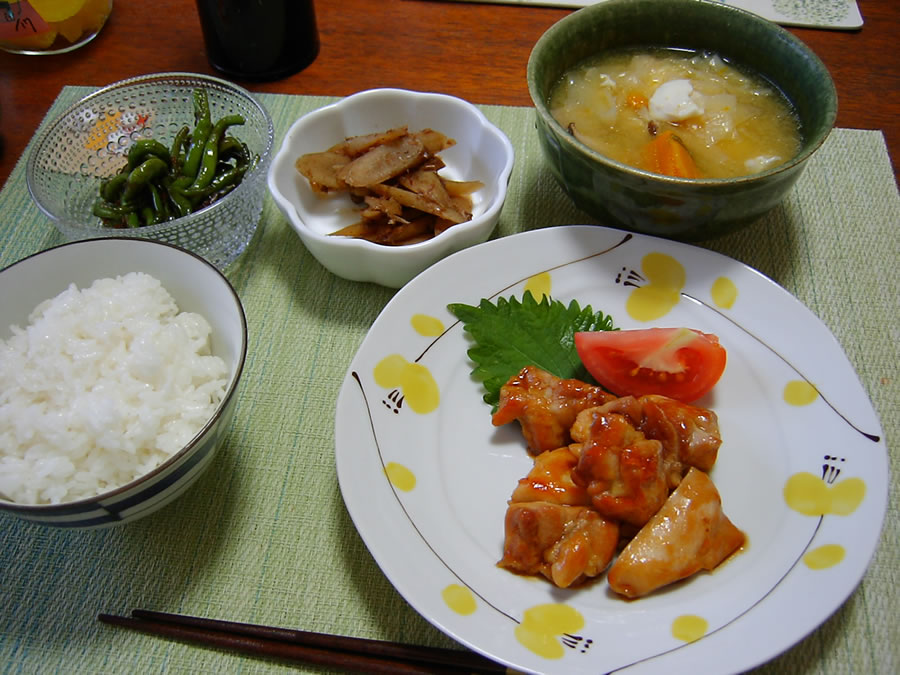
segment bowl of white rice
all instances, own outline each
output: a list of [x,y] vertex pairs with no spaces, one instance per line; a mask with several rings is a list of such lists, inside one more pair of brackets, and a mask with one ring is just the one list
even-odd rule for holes
[[152,513],[181,495],[210,465],[229,428],[247,349],[247,323],[240,299],[219,269],[199,256],[169,244],[130,238],[82,240],[46,250],[0,270],[0,510],[37,523],[68,528],[104,527],[129,522]]

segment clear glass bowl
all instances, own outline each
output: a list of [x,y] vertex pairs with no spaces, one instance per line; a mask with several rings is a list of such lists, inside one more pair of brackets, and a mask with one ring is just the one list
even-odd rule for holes
[[112,10],[113,0],[32,0],[25,3],[0,3],[0,48],[9,52],[32,55],[65,53],[87,44],[98,34],[106,22]]
[[[26,167],[27,186],[34,201],[68,240],[116,236],[136,237],[161,241],[185,248],[203,257],[220,269],[225,269],[240,255],[252,238],[258,224],[266,192],[266,177],[274,140],[273,123],[268,113],[249,92],[238,86],[216,77],[187,73],[164,73],[123,80],[87,96],[40,129],[32,144]],[[244,116],[245,124],[230,128],[229,133],[247,144],[252,154],[260,156],[257,165],[246,174],[238,187],[214,204],[178,219],[133,229],[106,228],[92,213],[92,206],[98,195],[101,180],[116,174],[126,162],[127,149],[138,139],[153,138],[169,146],[182,125],[194,128],[193,90],[200,87],[206,89],[213,121],[233,112]]]

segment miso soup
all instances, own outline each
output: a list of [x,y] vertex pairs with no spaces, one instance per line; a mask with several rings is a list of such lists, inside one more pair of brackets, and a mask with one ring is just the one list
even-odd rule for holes
[[550,93],[550,112],[572,135],[591,148],[619,162],[657,173],[689,178],[726,178],[748,175],[776,167],[792,158],[801,148],[800,126],[790,103],[782,93],[763,78],[734,67],[714,53],[666,49],[625,50],[586,60],[565,74]]

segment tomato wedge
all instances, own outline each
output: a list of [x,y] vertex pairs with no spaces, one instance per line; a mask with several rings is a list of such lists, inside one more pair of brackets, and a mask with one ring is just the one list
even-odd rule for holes
[[717,336],[686,328],[651,328],[633,330],[582,332],[575,333],[576,350],[586,369],[600,384],[618,396],[633,395],[660,394],[684,402],[694,401],[709,392],[721,377],[726,365],[726,351],[719,343]]

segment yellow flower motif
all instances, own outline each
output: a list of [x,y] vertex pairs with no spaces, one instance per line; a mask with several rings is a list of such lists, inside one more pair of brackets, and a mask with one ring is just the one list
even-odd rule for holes
[[738,293],[738,289],[732,280],[726,277],[720,277],[716,279],[711,288],[711,296],[714,303],[718,306],[724,309],[730,309],[734,304],[737,299]]
[[697,640],[704,636],[708,631],[709,625],[705,619],[696,615],[681,615],[673,621],[671,629],[672,635],[677,639],[687,642],[692,642]]
[[803,556],[803,561],[810,569],[817,570],[826,569],[834,566],[838,564],[844,559],[846,552],[843,546],[836,544],[826,544],[810,551]]
[[444,330],[444,325],[439,319],[425,314],[414,314],[410,321],[413,328],[418,334],[427,337],[435,337],[441,335]]
[[633,290],[626,303],[626,310],[631,317],[639,321],[651,321],[659,319],[670,311],[680,301],[680,294],[686,280],[686,274],[682,264],[669,255],[661,253],[648,253],[642,260],[642,272],[648,283]]
[[444,588],[441,594],[444,601],[451,610],[461,615],[470,615],[476,611],[477,607],[474,595],[469,588],[458,584],[451,584]]
[[520,643],[534,653],[548,659],[560,659],[564,654],[564,648],[558,637],[565,635],[569,636],[584,627],[585,623],[582,615],[576,609],[564,604],[549,603],[535,606],[525,611],[522,622],[516,626],[515,635]]
[[813,385],[803,380],[791,380],[785,386],[783,392],[783,398],[788,405],[801,406],[809,405],[814,402],[818,397],[818,392]]
[[415,488],[416,482],[415,474],[407,467],[399,463],[391,462],[385,466],[384,471],[390,482],[396,488],[405,492],[411,491]]
[[783,489],[784,498],[790,508],[802,514],[812,516],[835,515],[850,515],[856,510],[865,497],[866,487],[865,482],[858,478],[846,479],[830,487],[820,478],[808,472],[801,472],[790,476]]
[[536,302],[540,302],[544,296],[550,297],[552,282],[551,275],[547,272],[542,272],[529,278],[525,286],[525,291],[530,291]]
[[381,360],[374,368],[373,375],[375,380],[378,385],[387,389],[399,389],[402,393],[403,399],[415,413],[422,414],[430,413],[438,407],[440,400],[440,391],[433,377],[428,369],[421,364],[408,362],[404,357],[398,354],[393,354]]

